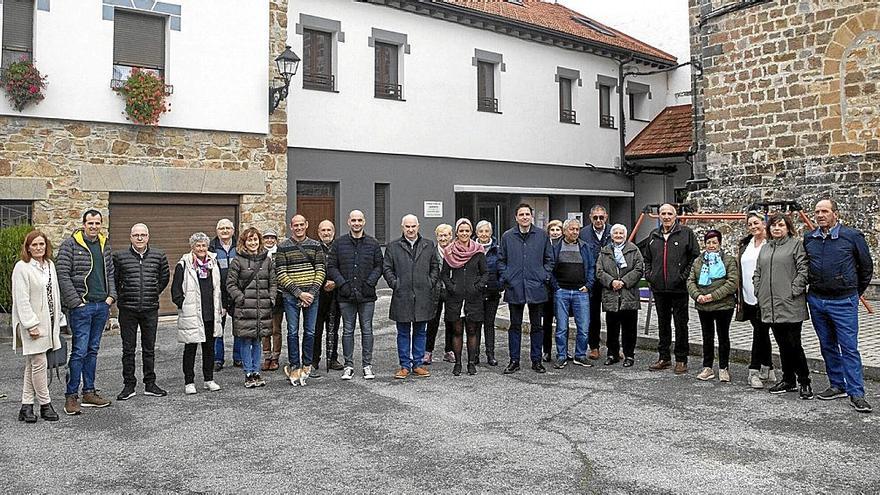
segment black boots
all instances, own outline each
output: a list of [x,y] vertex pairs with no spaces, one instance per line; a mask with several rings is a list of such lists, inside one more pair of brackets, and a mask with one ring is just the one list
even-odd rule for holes
[[23,421],[27,423],[37,423],[37,418],[34,412],[34,408],[33,404],[23,404],[21,407],[18,418],[19,421]]
[[59,421],[59,416],[54,409],[51,403],[40,406],[40,416],[43,420],[48,421]]

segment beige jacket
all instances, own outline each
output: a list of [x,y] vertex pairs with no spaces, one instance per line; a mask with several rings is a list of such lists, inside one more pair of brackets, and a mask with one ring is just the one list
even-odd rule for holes
[[[19,260],[13,269],[12,280],[12,290],[13,300],[12,309],[13,349],[21,348],[23,355],[33,355],[43,353],[51,349],[57,349],[61,348],[60,337],[61,301],[57,275],[54,263],[48,260],[51,277],[53,298],[55,305],[55,320],[53,325],[50,315],[47,290],[43,272],[34,262],[28,263]],[[27,330],[35,326],[39,327],[40,337],[32,340]]]

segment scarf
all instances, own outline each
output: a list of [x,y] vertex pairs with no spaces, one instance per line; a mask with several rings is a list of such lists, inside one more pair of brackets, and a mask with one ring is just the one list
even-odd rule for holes
[[713,281],[726,277],[726,270],[721,257],[720,253],[714,252],[704,252],[703,257],[703,264],[701,268],[698,285],[703,286],[709,286]]
[[203,262],[194,255],[193,258],[194,262],[193,265],[199,279],[204,279],[208,278],[210,272],[213,268],[213,258],[207,256],[204,262]]
[[618,245],[618,244],[612,242],[613,253],[615,262],[616,262],[619,269],[624,269],[628,266],[625,259],[623,252],[626,242],[624,242]]
[[476,242],[472,241],[466,246],[457,241],[452,241],[444,250],[444,257],[446,262],[454,269],[460,268],[466,264],[476,253],[485,253],[483,246]]

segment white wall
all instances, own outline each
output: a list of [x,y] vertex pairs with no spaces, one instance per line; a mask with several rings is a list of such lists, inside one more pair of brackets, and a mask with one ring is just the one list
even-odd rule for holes
[[[166,83],[175,86],[170,98],[171,110],[160,118],[159,126],[264,133],[268,132],[268,55],[269,25],[268,0],[248,0],[246,7],[240,0],[171,0],[181,6],[181,31],[166,30]],[[0,115],[17,115],[89,121],[126,123],[123,98],[111,90],[113,41],[113,21],[102,19],[102,0],[77,0],[73,1],[52,1],[50,11],[36,11],[34,19],[34,57],[37,67],[49,79],[44,101],[19,113],[13,109],[3,93],[0,105]]]
[[[617,78],[617,65],[613,60],[547,46],[394,9],[347,0],[292,0],[289,12],[289,44],[302,56],[302,37],[294,32],[301,13],[340,21],[346,41],[337,44],[337,93],[302,89],[301,70],[292,83],[289,102],[290,146],[297,147],[423,155],[582,166],[586,161],[601,167],[612,167],[618,154],[618,131],[599,128],[597,74]],[[372,27],[407,34],[412,53],[403,55],[404,77],[402,81],[405,102],[374,99],[374,53],[368,42]],[[475,48],[502,54],[506,70],[496,76],[500,115],[476,111],[476,68],[471,64]],[[583,86],[573,88],[573,105],[579,125],[559,123],[558,84],[553,80],[559,66],[580,71]],[[661,75],[639,80],[650,85],[655,97],[649,102],[651,119],[665,107],[666,77]],[[628,138],[634,137],[646,124],[629,121]],[[612,94],[612,114],[617,117],[617,99]]]
[[[677,57],[679,63],[690,60],[688,0],[616,0],[612,2],[601,2],[593,0],[559,0],[560,3],[602,23],[612,27]],[[691,98],[687,96],[675,98],[674,94],[691,90],[691,70],[688,66],[669,73],[667,105],[678,105],[691,103]]]

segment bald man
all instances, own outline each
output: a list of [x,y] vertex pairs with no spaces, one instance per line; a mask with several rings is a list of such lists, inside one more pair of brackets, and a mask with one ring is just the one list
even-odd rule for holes
[[[313,371],[319,368],[322,354],[322,336],[326,331],[326,371],[334,370],[339,371],[343,370],[343,366],[338,360],[338,333],[340,325],[340,314],[335,283],[330,278],[326,278],[320,294],[317,320],[315,326],[315,336],[313,358]],[[335,238],[335,226],[331,220],[323,220],[318,225],[318,237],[325,257],[329,257],[329,253]]]

